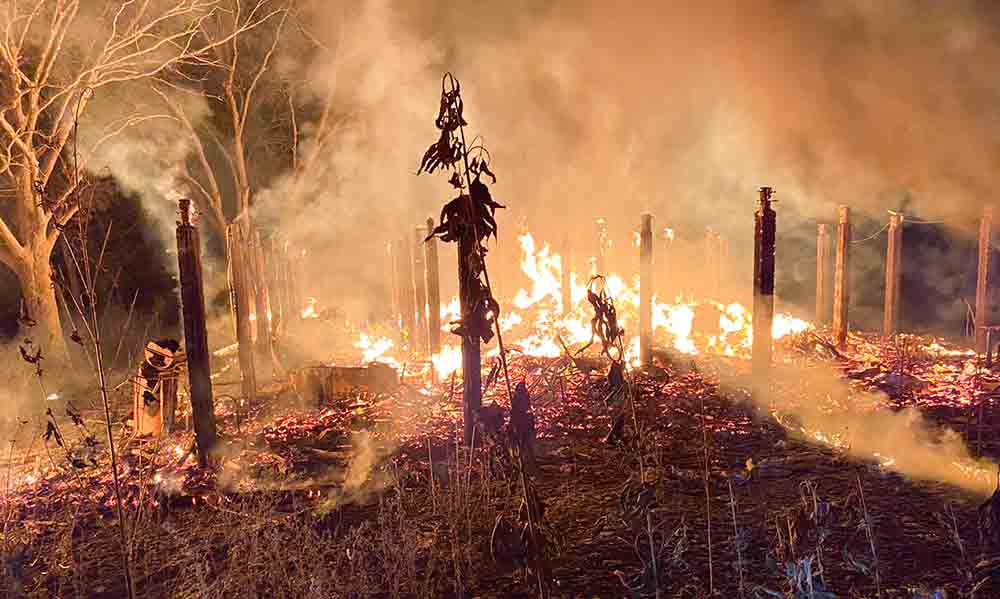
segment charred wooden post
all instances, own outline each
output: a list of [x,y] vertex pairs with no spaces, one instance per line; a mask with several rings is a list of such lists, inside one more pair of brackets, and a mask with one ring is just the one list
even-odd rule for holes
[[229,256],[229,287],[237,338],[243,397],[247,401],[251,401],[256,395],[256,377],[250,315],[251,311],[248,274],[245,258],[246,246],[243,225],[238,222],[227,226],[227,245]]
[[834,279],[833,318],[833,340],[838,349],[845,350],[847,345],[847,336],[849,324],[850,284],[850,248],[852,233],[852,229],[850,221],[850,208],[842,205],[838,210],[838,222]]
[[[473,443],[475,426],[482,405],[481,350],[479,337],[473,334],[462,334],[463,403],[464,443],[469,446]],[[477,242],[475,234],[470,227],[458,236],[458,261],[459,295],[463,322],[469,322],[476,308],[479,280],[475,266],[480,259],[477,253]]]
[[426,273],[426,279],[428,310],[428,348],[431,355],[437,354],[441,348],[441,299],[437,239],[431,235],[435,227],[434,218],[428,218],[425,231],[424,254]]
[[415,228],[415,241],[412,254],[412,282],[414,290],[415,308],[415,322],[414,349],[420,351],[427,351],[429,348],[428,344],[429,334],[428,326],[427,293],[425,278],[425,271],[424,240],[425,234],[422,225]]
[[653,268],[653,218],[651,214],[643,214],[641,218],[640,237],[640,312],[639,317],[640,351],[640,357],[642,365],[647,367],[652,365],[653,332],[652,321],[652,303],[653,291],[655,286]]
[[817,246],[816,269],[816,295],[815,318],[817,325],[825,321],[827,312],[827,307],[829,300],[827,296],[828,283],[827,278],[828,277],[827,270],[829,259],[829,244],[828,233],[826,224],[821,223],[817,225]]
[[883,332],[886,337],[896,334],[898,326],[900,299],[901,265],[902,235],[903,215],[895,213],[891,213],[889,222],[885,274],[884,318]]
[[755,216],[755,239],[753,325],[752,364],[754,380],[764,386],[769,376],[772,356],[772,326],[774,305],[775,257],[776,229],[776,215],[772,207],[773,188],[768,187],[760,187],[759,208]]
[[975,314],[975,344],[977,353],[986,353],[988,342],[987,332],[985,328],[991,324],[989,319],[991,310],[989,289],[991,282],[989,277],[992,225],[994,211],[993,207],[989,206],[984,208],[984,210],[980,225],[979,236],[977,280]]
[[412,255],[409,241],[405,238],[400,238],[394,245],[395,270],[397,277],[396,281],[399,300],[400,324],[404,343],[411,349],[415,347],[414,342],[416,336],[415,321],[415,303],[412,273]]
[[564,316],[569,315],[573,309],[571,277],[572,267],[572,251],[568,235],[563,238],[560,259],[560,269],[562,312]]
[[185,340],[193,418],[199,461],[203,466],[208,464],[210,453],[215,445],[217,436],[214,410],[205,312],[204,289],[201,269],[199,236],[192,219],[192,205],[190,200],[183,198],[180,202],[180,219],[177,225],[178,262],[180,274],[181,292]]

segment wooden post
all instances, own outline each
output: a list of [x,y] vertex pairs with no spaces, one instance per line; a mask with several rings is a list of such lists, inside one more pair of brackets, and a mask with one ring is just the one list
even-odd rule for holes
[[902,237],[902,231],[903,215],[891,212],[888,228],[888,237],[885,272],[884,311],[883,334],[887,336],[895,335],[898,328],[898,323],[900,300],[901,263]]
[[183,198],[180,202],[180,218],[176,229],[186,351],[192,411],[199,461],[203,466],[208,464],[210,453],[215,445],[217,436],[212,393],[211,375],[205,313],[204,292],[200,256],[200,244],[198,232],[193,223],[191,201]]
[[410,244],[406,238],[400,238],[394,245],[395,270],[397,277],[397,290],[399,298],[400,324],[404,343],[411,349],[415,348],[415,307],[414,290],[412,282],[412,261]]
[[827,313],[827,307],[829,300],[827,294],[828,285],[827,276],[827,270],[829,259],[829,243],[827,225],[823,223],[817,224],[817,246],[816,269],[815,320],[817,325],[825,322]]
[[975,344],[977,353],[987,353],[987,337],[985,327],[991,324],[990,319],[991,306],[989,290],[991,282],[989,276],[992,229],[992,225],[994,210],[991,206],[984,207],[979,233],[978,263],[975,314]]
[[256,343],[257,359],[255,363],[256,374],[266,379],[273,375],[272,366],[272,338],[270,308],[269,304],[267,279],[264,261],[264,250],[260,232],[254,228],[250,228],[250,254],[249,259],[254,277],[255,303],[256,308],[255,323],[257,332]]
[[256,395],[256,379],[252,335],[250,321],[249,284],[245,258],[245,249],[247,245],[244,238],[244,225],[237,221],[227,227],[227,244],[229,256],[229,281],[231,302],[233,309],[238,346],[238,352],[240,364],[243,396],[246,401],[252,401]]
[[602,218],[598,218],[596,222],[598,230],[597,241],[597,253],[595,257],[595,275],[607,276],[607,245],[608,235],[606,221]]
[[652,303],[653,291],[655,286],[653,268],[653,217],[649,213],[641,215],[640,240],[640,308],[639,321],[640,343],[640,359],[643,366],[648,367],[652,365],[653,330],[652,321]]
[[717,299],[721,300],[723,294],[723,290],[726,280],[725,276],[728,257],[728,242],[721,234],[717,234],[717,250],[716,269],[715,273],[716,279],[716,283]]
[[563,237],[560,259],[560,272],[561,290],[562,312],[564,316],[569,315],[573,309],[571,276],[572,270],[572,250],[570,245],[569,236]]
[[[467,446],[473,443],[475,426],[481,408],[482,396],[480,338],[465,333],[462,337],[463,402],[464,442]],[[474,273],[474,261],[480,259],[475,255],[477,245],[474,232],[470,229],[459,235],[458,244],[458,261],[459,293],[462,319],[466,319],[474,311],[479,282]]]
[[704,240],[704,248],[706,260],[706,268],[704,280],[704,296],[714,299],[718,297],[718,282],[716,276],[718,269],[718,247],[715,233],[710,229],[706,229]]
[[674,232],[672,228],[665,227],[662,232],[662,237],[663,241],[661,250],[656,261],[659,266],[658,270],[659,274],[657,278],[659,285],[659,290],[660,302],[673,304],[680,290],[673,281],[669,267],[670,263],[672,246],[674,239]]
[[284,306],[284,297],[282,291],[282,270],[279,249],[281,244],[276,235],[272,235],[266,242],[266,253],[265,268],[267,276],[268,290],[271,318],[271,328],[276,339],[281,335],[285,327],[286,310]]
[[427,307],[427,292],[425,280],[425,274],[424,239],[425,235],[423,226],[418,226],[415,230],[412,258],[412,283],[414,291],[415,307],[415,321],[414,350],[425,351],[429,348],[428,341],[429,337]]
[[435,227],[434,218],[428,218],[424,234],[427,239],[424,243],[424,250],[426,270],[426,281],[428,305],[428,314],[429,352],[432,356],[441,350],[441,303],[437,238],[430,237]]
[[840,206],[838,210],[838,222],[834,279],[833,318],[833,336],[836,347],[841,350],[845,350],[847,346],[847,336],[849,324],[850,284],[850,248],[852,233],[852,229],[850,221],[850,209],[846,206]]
[[759,208],[755,215],[755,239],[753,324],[752,363],[754,381],[763,386],[768,380],[772,356],[772,326],[774,306],[776,221],[776,215],[771,206],[773,193],[773,189],[769,187],[760,187]]

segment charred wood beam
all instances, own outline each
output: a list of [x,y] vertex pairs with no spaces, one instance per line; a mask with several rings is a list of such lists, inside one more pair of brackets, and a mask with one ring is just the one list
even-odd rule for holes
[[191,201],[183,198],[180,203],[180,218],[176,229],[186,353],[187,357],[193,420],[199,461],[203,466],[209,463],[210,454],[216,444],[217,436],[212,389],[205,310],[204,291],[201,263],[199,234],[193,223]]

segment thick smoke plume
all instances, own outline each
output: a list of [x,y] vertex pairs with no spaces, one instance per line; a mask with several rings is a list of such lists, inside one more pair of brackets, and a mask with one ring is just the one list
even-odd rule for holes
[[[501,178],[495,194],[512,208],[501,223],[501,248],[515,248],[516,223],[522,218],[542,237],[557,240],[567,234],[589,253],[596,217],[603,216],[624,234],[636,226],[640,211],[651,210],[659,223],[698,235],[708,225],[731,238],[730,254],[735,265],[747,266],[756,187],[767,184],[777,187],[782,228],[832,219],[835,205],[845,203],[879,221],[905,201],[908,211],[923,218],[947,218],[964,227],[989,196],[999,131],[994,122],[1000,49],[992,32],[999,12],[987,3],[837,2],[794,3],[735,1],[630,3],[627,10],[604,2],[420,3],[405,6],[376,1],[314,4],[308,14],[325,45],[323,52],[285,55],[283,65],[313,81],[316,97],[334,94],[339,126],[308,179],[308,193],[290,199],[280,184],[261,198],[261,207],[314,246],[329,288],[383,289],[384,241],[433,215],[450,194],[444,182],[415,178],[416,160],[431,138],[441,72],[452,70],[463,82],[471,135],[482,134]],[[778,269],[788,272],[798,256],[785,254]]]

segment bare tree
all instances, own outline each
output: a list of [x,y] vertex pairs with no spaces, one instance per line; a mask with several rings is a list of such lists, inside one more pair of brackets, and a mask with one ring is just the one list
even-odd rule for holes
[[[0,262],[15,272],[20,283],[26,315],[37,323],[36,340],[48,357],[65,358],[65,347],[51,275],[50,256],[63,228],[79,209],[77,198],[82,166],[77,164],[68,146],[92,96],[111,85],[150,79],[211,61],[213,51],[261,22],[253,19],[221,36],[207,40],[202,34],[205,24],[225,10],[220,0],[0,0],[0,26],[4,27],[0,47]],[[101,137],[102,141],[143,120],[139,118],[124,118]]]
[[[226,224],[249,209],[254,191],[254,179],[250,166],[253,156],[251,143],[247,139],[251,121],[262,112],[261,88],[270,82],[267,78],[292,8],[292,0],[223,0],[224,10],[201,22],[199,34],[212,46],[212,54],[204,57],[204,64],[222,76],[218,80],[209,75],[195,85],[188,81],[176,81],[160,77],[155,89],[176,121],[189,136],[193,149],[193,167],[181,176],[191,189],[199,209],[209,217],[209,221],[220,238],[224,236]],[[215,112],[223,117],[225,125],[224,131],[206,136],[197,123],[174,96],[173,90],[206,97],[215,102]],[[211,158],[212,154],[206,142],[215,144],[225,157],[221,168]],[[270,22],[251,38],[237,33]],[[232,197],[225,192],[229,189],[231,183]]]

